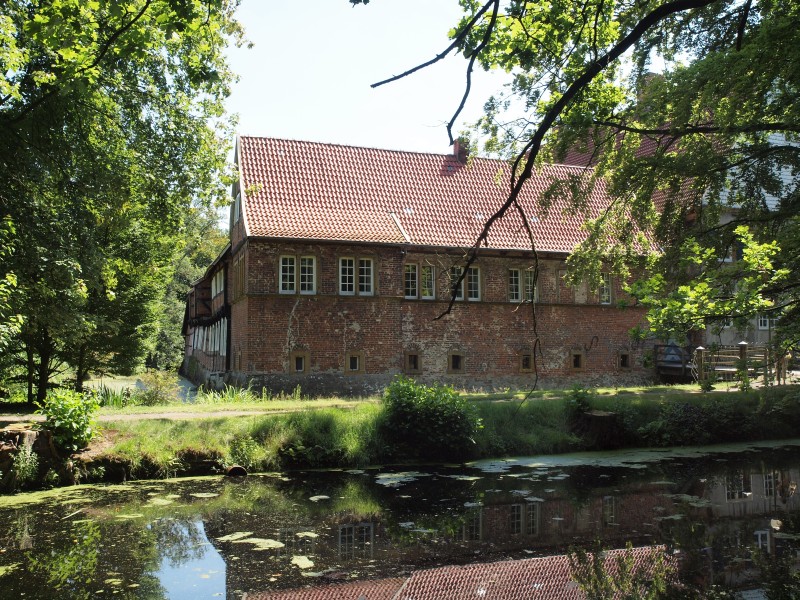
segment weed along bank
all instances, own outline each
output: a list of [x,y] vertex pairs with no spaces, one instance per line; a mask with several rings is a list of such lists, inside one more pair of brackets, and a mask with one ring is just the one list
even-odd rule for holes
[[496,388],[530,386],[537,371],[543,386],[573,381],[619,385],[650,376],[642,364],[646,349],[631,342],[628,331],[642,324],[644,314],[622,291],[622,282],[606,272],[595,285],[585,281],[571,286],[565,281],[567,255],[584,237],[581,224],[607,207],[611,200],[600,181],[588,196],[585,211],[568,210],[555,191],[559,180],[580,181],[589,174],[576,166],[544,165],[523,190],[518,205],[494,223],[472,262],[466,260],[487,219],[507,199],[509,168],[504,162],[468,156],[456,143],[454,154],[438,155],[256,137],[240,137],[235,148],[240,180],[234,185],[230,217],[230,243],[189,293],[183,331],[186,343],[183,372],[196,383],[207,381],[290,391],[300,386],[305,394],[369,394],[380,390],[397,374],[464,387]]

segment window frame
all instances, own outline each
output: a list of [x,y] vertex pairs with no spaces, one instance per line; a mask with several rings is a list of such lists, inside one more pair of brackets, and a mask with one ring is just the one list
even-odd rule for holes
[[[471,266],[467,268],[467,273],[462,283],[463,291],[466,292],[466,300],[469,302],[480,302],[482,298],[482,291],[480,267]],[[473,291],[475,291],[476,295],[473,295]]]
[[[356,276],[357,290],[358,295],[363,296],[373,296],[375,292],[374,279],[375,267],[374,269],[375,262],[373,258],[369,257],[359,257],[358,259]],[[363,267],[368,264],[368,280],[364,279]],[[368,283],[368,289],[364,289],[364,282]]]
[[[344,296],[354,296],[356,293],[356,275],[355,258],[348,256],[339,257],[338,284],[338,294]],[[348,267],[349,273],[345,273],[346,266]],[[346,265],[349,261],[349,266]]]
[[[447,374],[463,374],[466,372],[465,367],[465,353],[462,351],[448,351],[447,366]],[[453,357],[459,357],[459,367],[455,368],[453,364]]]
[[[365,371],[364,352],[360,351],[350,351],[345,354],[344,369],[345,374],[363,374]],[[356,359],[358,367],[357,369],[351,369],[351,359]]]
[[[279,257],[278,280],[278,290],[279,294],[288,295],[316,295],[318,274],[316,256],[303,254],[304,255],[282,255]],[[291,267],[291,280],[284,276],[285,271],[289,270],[285,267]],[[308,268],[310,264],[310,287],[309,289]],[[291,283],[291,290],[285,285]]]
[[[570,359],[569,364],[570,370],[575,371],[581,371],[585,369],[585,356],[583,352],[579,350],[571,350],[569,355]],[[578,356],[578,365],[575,364],[576,360],[575,360]]]
[[[405,299],[418,299],[419,289],[419,266],[415,263],[405,263],[403,270],[403,294]],[[413,278],[409,278],[409,274],[413,271]],[[409,284],[413,284],[413,291],[411,288]]]
[[[404,362],[403,369],[405,373],[410,374],[418,374],[422,372],[422,367],[421,354],[417,351],[409,351],[404,353]],[[416,368],[412,368],[410,364],[410,357],[412,356],[416,357]]]
[[[420,265],[418,276],[419,290],[420,298],[423,300],[432,300],[436,298],[436,272],[434,265]],[[426,286],[425,282],[429,278],[430,286],[429,293],[426,295]],[[427,270],[429,274],[427,278],[425,274]]]
[[509,302],[518,303],[522,301],[521,269],[517,268],[508,268],[508,296]]
[[[533,353],[529,351],[524,351],[519,354],[519,373],[529,373],[533,372]],[[525,364],[527,356],[528,365],[526,368]]]
[[[310,368],[309,355],[308,351],[291,351],[289,357],[288,370],[290,374],[307,374]],[[303,361],[303,370],[297,370],[296,367],[298,358]]]
[[601,274],[602,282],[598,290],[598,300],[600,305],[608,305],[612,304],[613,295],[612,292],[612,281],[611,274],[607,272],[602,272]]

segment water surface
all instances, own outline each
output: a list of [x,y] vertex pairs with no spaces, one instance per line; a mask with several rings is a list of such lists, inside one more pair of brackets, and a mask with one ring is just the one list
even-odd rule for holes
[[0,498],[0,588],[6,598],[241,598],[246,594],[365,579],[400,577],[420,568],[561,554],[574,545],[589,545],[599,538],[607,548],[667,543],[670,548],[702,549],[705,562],[714,565],[716,577],[730,577],[729,565],[747,558],[750,547],[759,546],[776,551],[797,531],[800,441],[752,446],[664,451],[598,453],[485,461],[468,465],[321,471],[252,475],[240,481],[214,477],[69,488]]

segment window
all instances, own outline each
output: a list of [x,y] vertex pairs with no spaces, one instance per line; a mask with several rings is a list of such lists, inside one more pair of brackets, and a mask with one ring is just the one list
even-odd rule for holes
[[280,273],[279,292],[285,294],[292,294],[296,293],[298,289],[301,294],[316,294],[316,257],[304,256],[298,258],[293,256],[282,256],[280,259]]
[[604,496],[602,503],[602,520],[603,526],[611,526],[616,525],[616,504],[614,496]]
[[763,478],[764,488],[764,497],[774,497],[775,493],[775,472],[771,471],[764,474],[764,480]]
[[339,291],[340,295],[355,295],[355,260],[352,258],[340,258],[339,281]]
[[525,289],[525,298],[526,302],[531,302],[538,301],[538,295],[534,280],[534,272],[530,270],[526,270],[524,273]]
[[366,258],[361,258],[359,261],[359,286],[358,290],[360,295],[373,295],[373,263],[372,259]]
[[234,224],[238,222],[240,218],[241,194],[237,193],[234,200],[233,205],[233,222]]
[[571,368],[574,370],[579,370],[584,368],[583,360],[583,356],[581,352],[572,351],[571,356]]
[[428,265],[423,265],[421,268],[421,297],[424,299],[435,299],[435,270],[434,266]]
[[416,264],[406,264],[404,268],[404,297],[408,299],[416,299],[418,291],[418,268]]
[[373,523],[361,523],[357,524],[340,525],[339,532],[338,549],[340,558],[370,558],[373,556],[374,540]]
[[361,352],[351,352],[346,354],[345,359],[345,372],[351,374],[360,373],[364,373],[364,354]]
[[738,470],[730,473],[726,478],[726,498],[728,501],[749,498],[752,494],[750,477],[743,470]]
[[296,272],[295,257],[291,256],[283,256],[280,260],[280,293],[295,293],[296,289]]
[[420,355],[415,352],[406,352],[404,358],[404,371],[407,373],[421,373],[421,368]]
[[459,352],[450,352],[448,356],[448,367],[447,372],[453,374],[464,373],[464,355]]
[[463,530],[463,537],[464,541],[476,541],[481,540],[482,526],[482,513],[480,509],[467,515],[465,519]]
[[431,300],[435,298],[435,271],[433,266],[429,265],[419,265],[411,263],[404,266],[404,297],[407,299],[415,299],[419,298]]
[[480,301],[481,297],[480,282],[480,272],[478,267],[469,267],[466,276],[467,299],[470,301]]
[[610,274],[606,273],[601,273],[602,281],[599,290],[599,302],[606,305],[611,304],[612,298],[611,278]]
[[619,353],[619,367],[622,369],[627,369],[631,368],[630,355],[627,353]]
[[300,294],[313,294],[316,292],[315,261],[315,257],[300,257]]
[[520,354],[520,372],[526,373],[527,372],[531,372],[533,369],[533,365],[532,354],[528,352]]
[[526,507],[526,535],[538,535],[540,526],[540,504],[537,502],[529,502]]
[[218,270],[212,279],[211,287],[212,293],[212,298],[224,292],[225,286],[225,273],[223,269]]
[[307,352],[297,351],[290,353],[289,364],[289,373],[305,373],[308,369],[309,365]]
[[523,529],[522,527],[523,523],[522,519],[523,515],[523,506],[520,504],[514,504],[510,506],[511,511],[510,514],[510,533],[513,535],[521,534]]
[[758,314],[758,329],[762,331],[772,329],[775,327],[776,318],[770,318],[770,316],[766,314]]
[[509,285],[508,294],[510,302],[520,302],[522,298],[521,287],[520,269],[509,269]]
[[464,283],[462,280],[459,284],[458,281],[461,276],[463,270],[461,267],[455,266],[450,268],[450,294],[453,294],[456,300],[463,300],[464,296]]
[[509,289],[508,293],[510,302],[523,302],[521,301],[532,302],[538,300],[538,296],[536,288],[534,284],[534,272],[531,270],[523,270],[516,268],[509,270]]
[[[346,257],[339,259],[339,295],[355,295],[357,290],[359,295],[373,295],[373,260],[368,258],[362,258],[358,259]],[[358,265],[357,280],[358,282],[356,287],[356,265]]]

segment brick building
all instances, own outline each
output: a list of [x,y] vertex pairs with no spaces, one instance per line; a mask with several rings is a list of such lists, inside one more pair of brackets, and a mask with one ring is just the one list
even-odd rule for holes
[[[641,365],[645,350],[631,343],[628,331],[642,322],[644,312],[628,303],[619,281],[606,274],[598,290],[584,283],[571,287],[564,282],[566,256],[582,238],[581,223],[607,206],[609,199],[601,184],[593,190],[581,215],[567,209],[565,200],[551,193],[556,180],[579,182],[586,171],[567,165],[544,165],[526,185],[518,204],[527,217],[538,255],[538,275],[534,278],[534,257],[525,223],[513,208],[494,224],[474,263],[463,273],[466,252],[475,242],[486,220],[507,199],[509,172],[507,163],[481,158],[468,159],[458,147],[453,155],[437,155],[255,137],[240,137],[235,148],[240,180],[233,186],[229,244],[189,293],[184,329],[186,353],[183,369],[195,382],[211,380],[288,391],[299,385],[304,393],[363,394],[381,389],[395,374],[406,373],[424,381],[440,380],[461,388],[525,387],[538,371],[541,385],[555,385],[577,380],[617,383],[650,375]],[[451,312],[447,313],[455,281],[463,274]],[[534,308],[541,347],[534,347]],[[548,211],[541,209],[544,196],[552,203]]]

